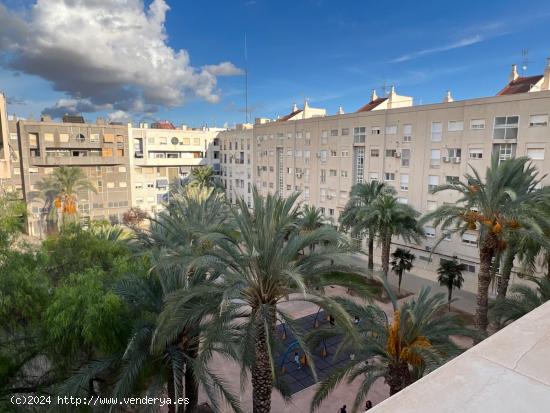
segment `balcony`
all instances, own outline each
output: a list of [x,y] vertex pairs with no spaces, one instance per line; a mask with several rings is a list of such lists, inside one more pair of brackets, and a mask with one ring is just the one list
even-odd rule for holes
[[372,413],[388,413],[392,412],[409,413],[461,412],[486,413],[492,412],[509,413],[521,411],[528,412],[546,412],[550,403],[550,337],[550,301],[533,311],[485,340],[373,408]]
[[137,166],[194,166],[207,165],[209,161],[205,158],[148,158],[135,158],[133,163]]
[[80,166],[103,165],[116,165],[128,163],[128,159],[120,156],[107,157],[97,156],[71,156],[61,157],[48,156],[44,157],[29,157],[29,163],[34,166]]

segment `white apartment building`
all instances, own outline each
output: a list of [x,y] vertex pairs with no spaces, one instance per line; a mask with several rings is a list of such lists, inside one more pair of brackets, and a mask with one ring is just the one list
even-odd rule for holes
[[206,128],[188,129],[187,127],[175,128],[168,121],[150,125],[143,123],[137,128],[129,127],[132,206],[140,208],[149,213],[154,213],[162,209],[163,203],[168,199],[169,187],[174,181],[185,182],[189,177],[193,169],[202,166],[211,165],[218,174],[220,170],[219,147],[217,135],[223,129],[215,128]]
[[[439,184],[459,180],[472,166],[483,173],[494,153],[502,160],[517,156],[528,156],[543,173],[550,173],[550,130],[548,123],[550,108],[550,59],[543,76],[519,77],[514,65],[507,85],[494,97],[454,101],[448,92],[442,103],[413,106],[412,98],[397,95],[394,89],[385,97],[379,97],[374,93],[367,104],[353,113],[294,120],[283,118],[271,122],[257,123],[254,127],[253,151],[255,158],[253,171],[255,184],[263,194],[276,191],[286,196],[296,191],[301,191],[301,202],[316,205],[335,223],[348,200],[350,188],[356,183],[377,179],[395,188],[400,201],[411,205],[423,214],[445,203],[455,203],[456,196],[448,192],[433,194],[429,191]],[[477,232],[469,232],[460,237],[455,235],[447,237],[430,256],[435,241],[441,235],[436,228],[425,226],[426,240],[420,245],[407,245],[419,258],[417,265],[432,269],[439,264],[440,259],[456,258],[468,265],[468,272],[477,272]],[[550,177],[546,177],[543,184],[550,185]]]
[[253,131],[251,124],[237,124],[235,129],[227,130],[219,133],[217,138],[221,149],[220,157],[221,167],[221,178],[225,188],[227,198],[231,204],[235,204],[237,199],[242,198],[246,201],[249,208],[253,208],[252,191],[252,183],[253,153],[252,149]]

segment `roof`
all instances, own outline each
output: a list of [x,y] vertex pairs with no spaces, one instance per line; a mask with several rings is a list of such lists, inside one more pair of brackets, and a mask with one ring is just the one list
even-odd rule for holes
[[159,122],[152,123],[151,126],[152,129],[168,129],[172,130],[176,129],[174,125],[171,122],[167,121],[157,121]]
[[287,121],[291,119],[295,116],[303,111],[302,109],[298,109],[298,110],[292,112],[278,119],[278,121]]
[[375,108],[382,103],[388,99],[384,97],[382,98],[378,98],[374,100],[371,101],[356,111],[356,113],[364,112],[373,110]]
[[497,96],[517,94],[520,93],[526,93],[530,91],[531,87],[540,81],[544,76],[542,75],[534,75],[536,76],[524,77],[519,77],[515,80],[512,81],[504,88],[497,94]]

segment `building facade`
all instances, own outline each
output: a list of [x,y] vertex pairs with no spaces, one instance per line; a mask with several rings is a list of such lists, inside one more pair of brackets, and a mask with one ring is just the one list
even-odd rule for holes
[[234,204],[240,198],[244,199],[247,203],[248,207],[253,208],[252,191],[252,170],[254,163],[253,157],[254,151],[252,150],[253,130],[251,124],[237,124],[235,129],[227,130],[219,133],[218,138],[221,149],[221,179],[226,191],[226,196],[230,203]]
[[[484,175],[493,154],[502,160],[517,156],[528,156],[543,174],[550,171],[550,129],[547,124],[550,108],[550,61],[544,75],[521,78],[513,67],[508,85],[495,97],[454,101],[448,92],[441,104],[412,106],[412,98],[397,95],[393,89],[388,96],[380,98],[374,94],[367,104],[354,113],[295,120],[282,119],[255,124],[253,131],[254,182],[263,194],[277,191],[284,196],[300,191],[300,202],[318,206],[335,224],[348,200],[350,189],[355,183],[378,180],[396,189],[399,202],[408,203],[423,214],[443,204],[456,202],[457,196],[450,192],[430,193],[437,185],[455,182],[474,167]],[[426,240],[419,245],[407,245],[420,259],[419,264],[431,269],[442,259],[458,258],[472,272],[477,272],[477,234],[474,230],[461,236],[448,235],[433,252],[434,243],[442,234],[429,224],[425,228]],[[545,177],[543,184],[550,185],[550,177]],[[395,244],[404,244],[399,239]]]
[[77,194],[79,215],[83,219],[107,219],[114,223],[121,221],[122,215],[131,205],[128,133],[128,126],[107,124],[99,120],[96,124],[85,123],[82,117],[75,117],[64,117],[64,122],[54,122],[45,117],[38,121],[13,119],[10,132],[17,134],[19,149],[19,166],[14,168],[14,175],[21,177],[23,197],[28,207],[28,231],[31,236],[43,237],[46,231],[46,217],[48,212],[44,207],[46,201],[40,192],[37,184],[50,176],[57,166],[76,166],[81,168],[97,192],[87,190]]

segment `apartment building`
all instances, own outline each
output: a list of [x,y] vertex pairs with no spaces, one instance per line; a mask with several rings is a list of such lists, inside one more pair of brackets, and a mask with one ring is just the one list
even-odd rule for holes
[[193,169],[202,166],[211,165],[216,173],[220,173],[220,148],[217,136],[222,129],[205,127],[194,129],[190,129],[185,126],[178,128],[166,121],[149,124],[141,123],[138,128],[129,127],[131,177],[132,195],[131,205],[140,208],[149,213],[155,213],[163,208],[163,203],[168,200],[169,187],[174,181],[185,182],[189,177]]
[[[514,65],[506,86],[494,97],[454,101],[449,91],[440,104],[413,106],[412,98],[398,95],[393,88],[387,96],[379,97],[373,92],[370,101],[353,113],[309,118],[296,120],[283,118],[269,122],[258,122],[253,128],[254,182],[263,194],[276,191],[286,196],[300,190],[300,201],[320,207],[326,216],[336,222],[348,199],[350,189],[355,183],[376,180],[382,181],[395,188],[400,202],[408,203],[423,214],[445,203],[454,203],[457,199],[454,194],[447,192],[432,194],[430,190],[438,185],[459,180],[472,166],[483,173],[493,154],[504,160],[516,156],[528,156],[539,169],[546,173],[550,172],[550,129],[547,124],[550,108],[550,59],[543,75],[520,78]],[[425,229],[427,239],[420,245],[408,245],[418,257],[420,264],[432,269],[440,260],[455,257],[466,264],[471,272],[477,272],[477,235],[475,231],[445,237],[435,253],[431,254],[435,241],[441,235],[436,228],[428,225]],[[543,184],[550,185],[550,178],[546,177]]]
[[131,197],[129,183],[130,179],[128,135],[128,125],[108,124],[99,119],[96,124],[86,123],[81,116],[63,116],[63,122],[54,122],[48,117],[42,117],[41,121],[15,119],[10,122],[10,135],[18,140],[19,163],[12,172],[21,179],[23,196],[28,208],[28,231],[30,235],[41,237],[47,232],[45,202],[37,188],[37,183],[48,178],[58,166],[79,166],[98,192],[86,191],[77,194],[79,215],[83,219],[107,219],[114,223],[120,222],[122,215],[130,206]]
[[253,157],[254,151],[252,151],[253,130],[251,124],[237,124],[235,128],[218,133],[218,139],[221,150],[221,178],[225,188],[227,199],[233,204],[240,198],[246,200],[248,207],[253,208],[252,191],[252,170],[254,162]]
[[19,167],[19,155],[17,134],[10,134],[9,123],[9,118],[7,112],[7,101],[5,95],[0,92],[0,191],[12,191],[21,189],[21,182],[20,177],[14,175],[14,168]]

